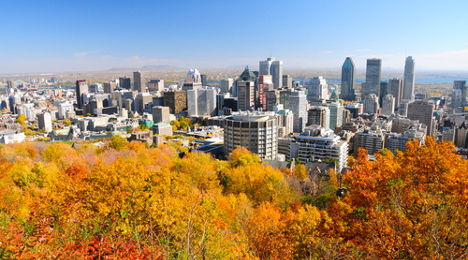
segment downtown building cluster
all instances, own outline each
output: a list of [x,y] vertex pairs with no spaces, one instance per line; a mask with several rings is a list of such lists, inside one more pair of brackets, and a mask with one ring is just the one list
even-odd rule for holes
[[[49,101],[42,99],[8,81],[5,95],[1,97],[1,107],[15,115],[24,115],[31,121],[37,120],[37,128],[44,132],[46,137],[56,141],[102,139],[117,134],[123,134],[129,139],[158,144],[164,142],[164,136],[172,136],[174,132],[170,123],[180,117],[188,117],[199,126],[176,134],[196,136],[200,132],[216,137],[211,148],[207,145],[198,150],[212,152],[220,158],[225,158],[238,146],[244,146],[264,160],[281,161],[298,159],[305,163],[328,161],[336,162],[337,171],[346,168],[348,154],[356,154],[359,148],[365,148],[370,156],[384,148],[394,152],[398,150],[404,151],[406,142],[416,139],[423,143],[427,135],[439,140],[454,141],[459,148],[467,148],[468,123],[463,119],[466,105],[466,81],[455,81],[451,97],[428,97],[415,92],[415,61],[410,55],[406,60],[402,79],[396,78],[382,81],[382,59],[368,59],[364,83],[356,83],[356,67],[351,57],[346,58],[341,69],[341,84],[328,84],[327,79],[321,76],[297,80],[283,73],[283,62],[272,57],[260,62],[258,72],[247,67],[238,75],[223,79],[217,84],[208,84],[206,75],[201,74],[197,69],[190,69],[183,82],[166,86],[163,79],[149,79],[142,70],[133,72],[133,77],[122,77],[105,82],[89,82],[85,79],[76,80],[74,89],[52,89]],[[4,134],[0,136],[8,142],[24,140],[25,136],[15,128],[15,121],[3,119]],[[56,120],[70,120],[71,126],[58,125]],[[135,132],[131,130],[143,125],[148,130]]]

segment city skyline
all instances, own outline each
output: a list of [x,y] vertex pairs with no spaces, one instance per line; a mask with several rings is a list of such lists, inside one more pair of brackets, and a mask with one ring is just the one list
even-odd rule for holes
[[[344,58],[352,57],[357,70],[365,68],[366,60],[370,58],[382,59],[382,68],[403,69],[406,56],[412,56],[418,61],[418,70],[432,69],[445,70],[466,70],[465,61],[468,57],[468,35],[461,33],[465,27],[464,12],[468,6],[468,2],[450,1],[444,4],[438,1],[412,2],[403,1],[381,2],[366,1],[350,2],[324,2],[240,1],[235,3],[207,1],[194,4],[187,1],[141,1],[137,4],[131,4],[126,1],[114,1],[110,3],[98,1],[86,1],[74,2],[53,0],[45,2],[23,1],[3,3],[4,14],[0,19],[0,34],[10,41],[2,41],[0,59],[0,74],[106,70],[117,67],[138,68],[145,66],[174,66],[184,68],[222,68],[247,65],[256,70],[259,61],[271,56],[283,61],[285,68],[340,68]],[[251,32],[248,44],[242,42],[239,37],[247,31]],[[244,15],[250,19],[239,19],[240,7]]]

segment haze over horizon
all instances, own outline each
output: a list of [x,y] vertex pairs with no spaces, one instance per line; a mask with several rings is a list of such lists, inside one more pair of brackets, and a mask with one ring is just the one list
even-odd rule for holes
[[346,56],[352,57],[358,70],[365,69],[367,58],[380,58],[384,69],[403,70],[405,57],[412,55],[416,62],[416,70],[467,70],[468,50],[468,35],[463,33],[467,27],[464,12],[468,6],[468,2],[448,1],[443,3],[439,1],[411,2],[399,0],[390,2],[376,1],[331,2],[305,1],[238,1],[234,2],[204,1],[140,1],[136,3],[125,1],[61,1],[53,0],[45,2],[27,1],[8,2],[3,4],[4,13],[0,18],[0,33],[3,37],[0,58],[0,74],[108,70],[112,68],[140,68],[144,66],[171,66],[183,68],[223,68],[247,66],[257,70],[259,61],[271,56],[283,61],[285,69],[332,68],[339,70]]

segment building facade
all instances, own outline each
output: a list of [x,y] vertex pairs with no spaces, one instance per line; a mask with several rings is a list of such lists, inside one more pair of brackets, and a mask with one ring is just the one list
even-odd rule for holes
[[354,87],[354,82],[355,66],[353,60],[349,57],[348,56],[342,66],[341,77],[341,89],[340,98],[345,100],[347,101],[351,101],[355,100]]
[[275,160],[277,158],[278,146],[278,118],[270,113],[260,112],[253,112],[245,111],[226,118],[224,124],[224,150],[226,158],[237,146],[242,146],[254,153],[258,154],[261,159]]

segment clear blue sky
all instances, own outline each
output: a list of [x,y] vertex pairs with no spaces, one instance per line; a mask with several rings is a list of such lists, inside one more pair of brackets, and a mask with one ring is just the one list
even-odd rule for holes
[[11,73],[104,70],[114,67],[141,67],[147,65],[168,65],[186,68],[218,68],[249,65],[256,70],[259,61],[271,56],[284,61],[284,68],[340,68],[345,58],[352,56],[358,69],[365,69],[365,59],[372,57],[382,58],[384,68],[403,69],[405,56],[412,55],[416,61],[416,69],[468,69],[468,1],[418,1],[402,0],[380,1],[297,0],[283,1],[214,1],[154,0],[150,1],[106,0],[66,0],[24,1],[4,0],[1,5],[0,26],[0,74]]

